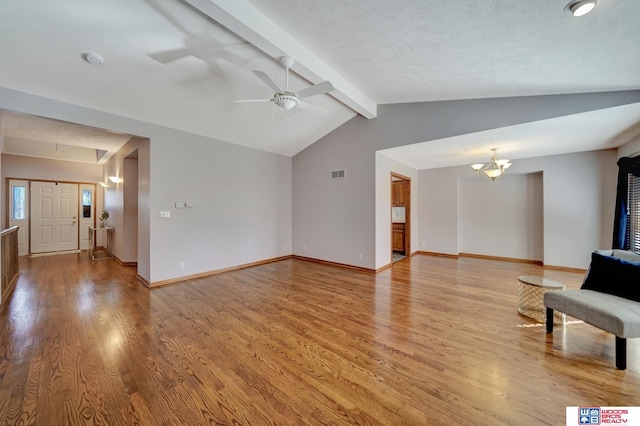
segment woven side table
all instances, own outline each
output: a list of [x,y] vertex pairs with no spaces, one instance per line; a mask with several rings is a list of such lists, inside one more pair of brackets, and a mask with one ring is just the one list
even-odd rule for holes
[[[518,313],[543,323],[546,321],[546,309],[544,305],[544,293],[550,291],[565,290],[565,285],[559,282],[547,278],[535,276],[520,276],[518,279]],[[554,324],[564,324],[566,315],[556,311],[554,314]]]

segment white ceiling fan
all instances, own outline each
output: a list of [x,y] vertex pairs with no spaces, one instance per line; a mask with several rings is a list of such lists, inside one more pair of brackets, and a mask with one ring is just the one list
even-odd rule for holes
[[290,57],[284,56],[280,58],[281,65],[286,69],[286,85],[284,90],[277,85],[266,73],[262,71],[254,70],[253,73],[275,92],[272,98],[239,100],[233,101],[238,103],[253,102],[272,102],[281,109],[286,110],[291,110],[295,108],[320,110],[324,112],[328,111],[315,105],[301,101],[301,99],[326,93],[335,90],[331,83],[327,80],[296,92],[289,89],[289,68],[294,64],[294,60]]

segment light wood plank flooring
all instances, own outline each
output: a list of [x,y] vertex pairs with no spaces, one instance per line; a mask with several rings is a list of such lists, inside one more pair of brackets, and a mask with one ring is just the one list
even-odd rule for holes
[[518,276],[540,274],[566,283],[571,289],[579,286],[582,274],[545,270],[535,265],[467,258],[452,259],[420,255],[395,263],[392,268],[377,275],[297,260],[288,260],[149,290],[136,280],[134,268],[120,266],[112,260],[91,262],[84,254],[24,259],[15,292],[0,312],[0,424],[78,425],[83,424],[124,425],[276,424],[493,425],[565,425],[565,407],[582,405],[623,406],[640,405],[640,339],[628,340],[628,370],[620,371],[614,368],[614,337],[584,323],[557,326],[553,335],[516,313]]

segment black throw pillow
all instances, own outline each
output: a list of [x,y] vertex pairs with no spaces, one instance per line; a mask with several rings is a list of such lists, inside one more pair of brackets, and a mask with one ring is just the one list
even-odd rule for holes
[[593,290],[618,296],[640,302],[640,262],[633,262],[609,256],[605,256],[594,252],[592,258],[588,273],[581,288],[586,289]]

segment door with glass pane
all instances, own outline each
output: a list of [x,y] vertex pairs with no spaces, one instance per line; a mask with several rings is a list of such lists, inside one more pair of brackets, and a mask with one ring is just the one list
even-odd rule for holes
[[39,253],[78,250],[78,184],[31,181],[31,236],[30,241],[31,253]]
[[91,184],[80,184],[80,198],[81,202],[79,214],[80,249],[85,250],[89,249],[89,229],[95,226],[94,218],[95,216],[95,185]]
[[9,227],[19,226],[18,235],[18,255],[23,256],[29,254],[29,246],[28,242],[29,230],[29,182],[24,180],[9,180]]

